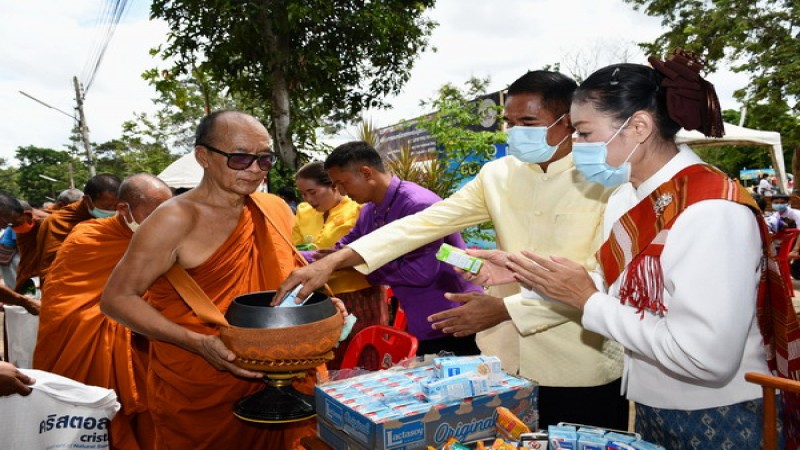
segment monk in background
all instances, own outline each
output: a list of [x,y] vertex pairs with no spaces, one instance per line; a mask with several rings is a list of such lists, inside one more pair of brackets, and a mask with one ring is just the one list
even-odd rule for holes
[[[49,215],[45,211],[33,208],[26,202],[20,201],[14,197],[4,193],[0,193],[0,226],[10,225],[16,234],[19,262],[17,266],[16,282],[12,293],[10,288],[3,288],[2,296],[0,296],[0,302],[25,307],[28,312],[37,316],[40,306],[40,301],[23,294],[35,294],[36,289],[31,279],[38,275],[38,257],[36,236],[41,222]],[[8,359],[9,351],[9,339],[7,333],[6,318],[4,314],[3,319],[3,353]]]
[[57,197],[52,209],[55,210],[61,209],[74,202],[81,200],[84,194],[80,189],[71,188],[61,191]]
[[46,281],[47,273],[59,247],[63,243],[67,236],[78,223],[94,218],[101,218],[110,217],[116,214],[117,198],[120,182],[119,178],[110,174],[98,174],[88,180],[84,188],[84,194],[81,199],[55,211],[42,222],[37,234],[38,268],[42,286]]
[[15,290],[20,293],[26,292],[32,285],[31,279],[39,275],[38,259],[39,255],[37,243],[37,235],[41,222],[50,215],[42,210],[31,207],[27,202],[22,202],[6,193],[0,193],[0,225],[10,225],[17,236],[17,250],[20,256],[17,272]]
[[99,303],[103,288],[112,271],[125,252],[138,224],[146,219],[158,205],[172,197],[169,187],[155,176],[147,174],[136,174],[124,180],[120,186],[115,217],[90,220],[77,225],[60,247],[50,269],[42,295],[44,307],[41,312],[36,349],[34,355],[33,368],[52,372],[86,384],[104,387],[115,390],[123,409],[112,420],[110,431],[112,449],[136,450],[153,448],[153,435],[152,424],[146,410],[145,383],[147,356],[147,343],[145,338],[135,335],[133,344],[130,330],[101,313]]
[[[219,338],[217,326],[204,322],[193,313],[164,274],[181,273],[198,286],[224,315],[235,296],[253,292],[276,289],[293,268],[300,265],[290,241],[293,217],[288,205],[280,198],[270,194],[254,193],[275,161],[275,154],[271,152],[271,139],[264,126],[254,117],[237,111],[218,111],[205,117],[196,130],[195,155],[205,174],[197,187],[166,202],[153,213],[134,236],[127,252],[112,274],[101,300],[101,307],[106,314],[137,332],[151,338],[151,358],[148,374],[148,403],[156,428],[156,449],[265,449],[284,450],[299,448],[299,438],[316,434],[314,419],[289,424],[263,425],[242,421],[232,414],[232,405],[240,398],[264,389],[261,373],[241,369],[233,363],[235,356]],[[146,303],[142,296],[146,290],[149,295]]]

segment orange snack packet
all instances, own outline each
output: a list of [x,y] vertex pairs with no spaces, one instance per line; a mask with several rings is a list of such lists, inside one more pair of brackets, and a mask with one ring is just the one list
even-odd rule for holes
[[531,432],[528,426],[517,417],[511,411],[504,407],[497,407],[496,410],[497,416],[495,426],[498,435],[513,441],[518,441],[522,433],[529,433]]

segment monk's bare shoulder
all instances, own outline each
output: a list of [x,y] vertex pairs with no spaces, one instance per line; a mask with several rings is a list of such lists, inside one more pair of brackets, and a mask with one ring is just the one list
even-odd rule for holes
[[141,226],[149,225],[147,229],[158,227],[159,232],[165,232],[169,233],[173,231],[179,235],[185,235],[193,229],[201,213],[197,203],[181,196],[170,199],[158,206],[145,221]]
[[185,269],[195,267],[205,261],[227,238],[236,226],[241,214],[241,208],[221,206],[209,201],[207,197],[191,192],[173,198],[160,205],[141,225],[137,233],[144,236],[134,236],[146,242],[144,248],[150,251],[171,254],[170,260],[179,262]]

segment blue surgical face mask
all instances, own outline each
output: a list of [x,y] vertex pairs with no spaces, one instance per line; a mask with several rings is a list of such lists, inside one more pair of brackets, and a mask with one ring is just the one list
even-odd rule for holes
[[559,143],[554,146],[547,144],[547,131],[562,119],[566,115],[564,114],[548,127],[518,126],[514,126],[507,131],[509,151],[509,154],[526,163],[541,163],[549,161],[557,149],[570,135],[565,136]]
[[611,166],[607,163],[607,155],[608,151],[607,146],[625,127],[630,119],[630,116],[607,142],[579,142],[573,143],[573,148],[572,153],[575,166],[584,176],[588,180],[609,187],[617,186],[630,181],[630,165],[629,160],[638,148],[640,143],[637,144],[620,166],[615,167]]
[[772,206],[773,210],[777,211],[778,212],[785,212],[788,208],[788,204],[777,204],[773,203]]
[[91,215],[96,218],[105,218],[114,216],[117,212],[112,210],[112,211],[100,209],[95,207],[90,212]]
[[94,203],[89,196],[83,196],[86,200],[87,207],[89,210],[90,215],[96,218],[105,218],[113,216],[116,214],[116,210],[106,210],[98,208],[94,205]]

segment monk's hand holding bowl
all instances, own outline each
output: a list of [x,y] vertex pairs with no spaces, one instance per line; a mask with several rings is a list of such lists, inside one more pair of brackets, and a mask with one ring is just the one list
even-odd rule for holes
[[347,317],[349,314],[343,302],[339,299],[335,297],[331,297],[331,300],[343,317]]
[[514,274],[514,279],[527,288],[538,292],[548,297],[582,310],[591,295],[598,291],[591,277],[583,266],[566,258],[553,256],[546,258],[535,254],[529,251],[523,250],[520,255],[510,255],[507,266]]
[[229,349],[225,345],[219,336],[215,335],[204,335],[200,334],[197,352],[207,360],[216,369],[230,372],[235,375],[244,378],[263,378],[263,373],[246,370],[239,367],[232,362],[236,359],[236,355]]

